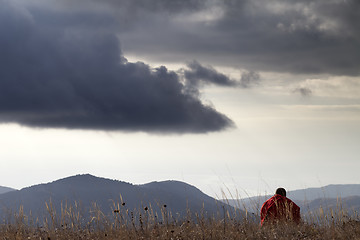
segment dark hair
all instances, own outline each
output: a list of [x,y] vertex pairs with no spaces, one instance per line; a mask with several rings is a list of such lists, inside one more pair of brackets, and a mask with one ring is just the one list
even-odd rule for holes
[[276,194],[282,195],[282,196],[286,197],[286,190],[283,188],[279,188],[276,190]]

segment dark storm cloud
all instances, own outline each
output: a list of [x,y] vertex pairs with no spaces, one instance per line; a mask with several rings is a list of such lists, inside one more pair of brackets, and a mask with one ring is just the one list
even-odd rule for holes
[[[124,43],[124,49],[128,52],[145,56],[151,56],[154,60],[169,61],[186,61],[190,58],[208,62],[213,65],[234,66],[258,71],[287,72],[301,74],[360,75],[360,54],[358,54],[360,47],[360,2],[356,0],[333,0],[329,1],[317,0],[296,0],[292,1],[284,0],[248,0],[236,1],[208,0],[197,6],[193,12],[184,11],[186,5],[193,6],[186,1],[179,10],[173,9],[170,15],[168,10],[154,12],[148,8],[141,7],[140,2],[134,1],[132,6],[146,12],[146,14],[138,15],[133,28],[119,34]],[[121,3],[117,5],[118,9],[122,7]]]
[[188,94],[178,74],[168,70],[163,66],[153,70],[143,62],[131,63],[122,56],[117,37],[110,31],[98,28],[82,22],[83,20],[70,15],[62,21],[46,20],[48,15],[40,9],[30,12],[10,1],[0,0],[0,122],[14,122],[28,126],[64,128],[159,132],[201,132],[218,131],[233,125],[231,120],[211,107],[203,104],[196,95]]
[[164,11],[171,13],[177,13],[183,11],[195,11],[200,9],[205,6],[206,1],[200,0],[150,0],[152,1],[146,0],[104,0],[103,2],[112,6],[116,5],[119,7],[126,6],[130,9],[143,9],[153,11],[155,12]]
[[143,10],[153,12],[158,12],[177,13],[185,11],[195,11],[200,9],[204,7],[207,3],[207,1],[201,0],[150,0],[152,1],[146,0],[104,0],[100,1],[94,0],[79,0],[75,1],[69,0],[62,0],[60,4],[64,6],[73,7],[79,7],[84,8],[85,4],[89,4],[95,7],[104,6],[108,6],[117,10],[121,9],[125,9],[131,13],[137,12]]

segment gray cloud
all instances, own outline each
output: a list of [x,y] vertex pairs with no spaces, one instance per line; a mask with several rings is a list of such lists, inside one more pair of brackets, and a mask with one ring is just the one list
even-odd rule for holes
[[[122,9],[127,9],[132,13],[140,11],[159,12],[175,13],[184,12],[190,11],[190,12],[199,10],[200,9],[207,5],[207,1],[199,0],[154,0],[150,1],[146,0],[104,0],[100,1],[94,0],[79,0],[75,1],[67,0],[62,0],[60,4],[67,7],[72,8],[76,7],[83,8],[84,4],[88,4],[93,5],[93,7],[107,6],[111,8]],[[47,0],[34,0],[34,1],[42,4],[49,1]]]
[[197,61],[193,61],[193,62],[187,64],[188,70],[184,70],[184,76],[188,83],[193,86],[197,86],[201,83],[206,84],[213,84],[223,86],[236,86],[237,82],[231,79],[227,76],[219,72],[211,66],[206,66],[206,67],[202,65],[198,62]]
[[[312,0],[301,1],[273,0],[250,0],[234,1],[212,0],[155,1],[137,0],[103,0],[56,1],[52,0],[0,0],[0,51],[0,78],[0,121],[7,121],[36,126],[154,131],[202,132],[220,130],[233,124],[228,118],[200,101],[198,87],[208,83],[227,86],[251,87],[259,83],[260,77],[255,73],[263,71],[303,74],[360,75],[360,56],[357,51],[360,47],[360,2],[355,0],[334,0],[330,1]],[[145,63],[129,63],[123,55],[139,56],[154,61],[179,63],[194,59],[216,66],[224,66],[255,70],[242,74],[240,81],[236,81],[210,67],[193,61],[185,71],[185,84],[178,74],[164,68],[152,69]],[[118,37],[123,45],[120,49]]]
[[261,82],[260,74],[256,72],[252,71],[246,71],[241,74],[240,81],[232,79],[224,74],[219,72],[210,65],[206,66],[201,65],[198,61],[194,61],[187,64],[188,69],[185,69],[183,72],[187,87],[192,88],[198,89],[200,85],[212,84],[220,86],[249,88],[257,85]]
[[146,64],[141,62],[133,63],[127,61],[122,54],[117,37],[110,31],[84,23],[84,19],[61,17],[61,11],[56,17],[64,21],[56,21],[48,16],[44,9],[28,10],[5,0],[0,0],[1,7],[0,12],[0,122],[14,122],[29,126],[59,128],[162,132],[201,132],[218,131],[233,125],[231,120],[211,107],[203,104],[197,97],[187,92],[177,73],[168,70],[163,66],[153,70]]
[[104,3],[112,6],[116,5],[121,8],[125,5],[129,9],[142,9],[155,12],[160,12],[177,13],[185,11],[185,12],[190,11],[190,12],[198,10],[202,8],[206,5],[206,1],[200,0],[171,0],[173,1],[165,0],[154,0],[150,1],[146,0],[135,0],[137,1],[129,0],[105,0]]
[[[329,1],[317,0],[296,0],[292,1],[284,0],[250,0],[234,1],[212,0],[193,0],[175,1],[156,0],[152,1],[140,0],[106,0],[102,1],[90,0],[71,1],[67,0],[58,1],[50,0],[29,0],[24,2],[33,11],[44,8],[53,10],[46,20],[56,19],[56,22],[82,18],[81,24],[90,27],[101,26],[101,31],[105,29],[118,34],[123,45],[123,49],[126,54],[131,54],[162,62],[185,62],[192,58],[216,66],[220,65],[238,67],[259,71],[284,72],[299,74],[320,74],[349,75],[356,76],[360,74],[359,64],[360,56],[357,52],[360,47],[360,14],[360,3],[356,0],[333,0]],[[67,14],[67,18],[54,18],[59,12],[61,17]]]
[[[335,0],[331,1],[313,0],[300,1],[274,0],[213,1],[207,0],[207,4],[201,5],[192,12],[187,12],[182,9],[177,12],[174,10],[171,15],[160,12],[147,11],[146,17],[139,16],[133,23],[135,27],[119,34],[124,44],[124,51],[138,55],[149,56],[155,60],[184,62],[188,59],[197,59],[201,62],[205,60],[213,65],[234,66],[258,71],[287,72],[298,74],[323,74],[346,75],[360,75],[360,55],[356,53],[360,47],[360,14],[360,3],[356,0]],[[159,52],[160,47],[164,52]]]
[[252,71],[247,71],[243,73],[242,73],[240,81],[240,86],[242,86],[244,88],[249,88],[253,86],[258,85],[260,82],[260,74],[256,72]]

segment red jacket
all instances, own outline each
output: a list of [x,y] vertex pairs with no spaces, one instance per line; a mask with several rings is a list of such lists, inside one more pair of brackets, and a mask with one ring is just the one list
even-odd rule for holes
[[294,202],[287,198],[281,195],[277,194],[274,195],[274,196],[269,199],[262,205],[261,212],[261,226],[262,224],[263,226],[264,222],[268,222],[275,223],[281,221],[292,221],[296,223],[300,223],[300,207],[297,206]]

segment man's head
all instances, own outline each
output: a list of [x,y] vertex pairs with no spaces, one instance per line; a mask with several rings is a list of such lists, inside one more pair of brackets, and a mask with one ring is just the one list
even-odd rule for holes
[[282,196],[286,197],[286,190],[283,188],[279,188],[276,190],[276,194],[282,195]]

